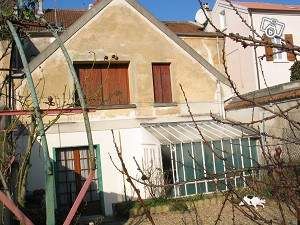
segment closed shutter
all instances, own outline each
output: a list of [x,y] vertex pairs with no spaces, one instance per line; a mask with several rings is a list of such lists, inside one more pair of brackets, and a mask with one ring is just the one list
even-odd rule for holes
[[171,83],[170,74],[170,64],[168,63],[153,63],[152,66],[153,79],[154,95],[154,99],[155,103],[171,103],[172,101]]
[[110,68],[103,68],[102,72],[103,98],[103,104],[106,105],[124,105],[129,104],[129,95],[128,74],[128,65],[126,64],[119,64],[121,65],[114,64],[116,65],[111,65]]
[[102,96],[101,85],[102,81],[101,80],[101,70],[98,65],[94,65],[92,68],[92,65],[80,65],[79,69],[78,70],[80,83],[84,94],[86,99],[87,105],[90,107],[96,107],[100,105],[101,103]]
[[[291,34],[285,34],[285,37],[286,45],[291,48],[293,45],[293,35]],[[295,61],[296,59],[296,57],[294,53],[292,52],[294,51],[288,51],[287,54],[288,61]]]
[[[269,61],[273,61],[273,48],[271,47],[265,46],[265,50],[266,60]],[[272,42],[271,38],[269,38],[265,36],[263,38],[264,42],[265,40],[268,44],[272,44]]]
[[92,64],[86,64],[84,65],[77,65],[80,83],[82,88],[85,95],[86,100],[89,107],[98,107],[102,105],[125,105],[129,104],[130,99],[129,94],[128,71],[128,64],[111,64],[108,68],[108,64],[95,64],[93,67]]
[[157,103],[163,102],[162,90],[161,75],[160,70],[160,66],[156,65],[153,64],[152,67],[153,79],[154,95],[154,101]]

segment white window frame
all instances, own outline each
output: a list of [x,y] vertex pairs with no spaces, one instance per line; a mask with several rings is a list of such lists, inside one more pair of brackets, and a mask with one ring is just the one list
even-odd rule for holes
[[[286,52],[282,52],[282,51],[276,48],[273,48],[273,61],[276,62],[288,62],[287,55],[287,53]],[[281,44],[281,38],[279,37],[275,37],[272,39],[272,43],[277,44]]]

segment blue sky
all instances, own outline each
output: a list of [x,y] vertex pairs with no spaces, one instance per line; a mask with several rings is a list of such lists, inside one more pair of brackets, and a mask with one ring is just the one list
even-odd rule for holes
[[[140,3],[142,5],[151,12],[158,18],[161,20],[194,20],[194,16],[199,8],[198,0],[138,0]],[[89,3],[94,1],[92,0],[44,0],[44,8],[54,8],[55,6],[58,8],[87,8]],[[272,2],[290,4],[300,4],[300,0],[264,0],[264,2]],[[211,7],[214,5],[215,0],[209,0],[205,2],[209,3]]]

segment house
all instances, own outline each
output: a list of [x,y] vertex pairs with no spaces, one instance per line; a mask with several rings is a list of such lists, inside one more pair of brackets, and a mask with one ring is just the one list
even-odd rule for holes
[[299,119],[299,108],[300,86],[300,81],[295,81],[255,91],[242,95],[242,98],[234,97],[225,102],[226,119],[237,121],[240,123],[249,123],[256,121],[255,125],[260,125],[261,133],[268,142],[267,146],[271,146],[270,152],[274,153],[274,146],[281,146],[283,151],[283,159],[291,163],[299,163],[300,159],[297,139],[299,133],[298,129],[293,127],[292,123],[298,123]]
[[[96,156],[97,175],[85,199],[89,203],[86,210],[93,214],[102,213],[108,215],[113,213],[113,204],[136,196],[123,177],[114,166],[111,160],[119,167],[110,129],[115,130],[116,141],[121,151],[129,172],[137,179],[142,179],[133,158],[146,170],[157,169],[164,172],[161,179],[174,185],[169,194],[174,197],[215,192],[217,188],[210,175],[223,171],[232,166],[240,169],[253,166],[257,162],[256,135],[255,131],[245,130],[242,126],[232,127],[211,121],[210,113],[224,116],[223,100],[232,95],[230,85],[222,70],[221,54],[223,37],[215,33],[204,32],[202,26],[193,22],[160,22],[134,0],[103,0],[87,11],[71,13],[62,11],[56,12],[56,19],[64,13],[73,18],[68,23],[64,20],[54,22],[62,27],[60,37],[67,49],[75,67],[89,107],[89,114]],[[40,99],[41,108],[55,110],[66,107],[72,111],[66,115],[62,113],[59,118],[46,132],[51,159],[54,165],[53,175],[43,173],[43,158],[39,152],[41,147],[38,143],[31,159],[32,166],[28,184],[28,191],[44,188],[58,215],[69,209],[88,174],[87,140],[82,115],[75,113],[79,106],[67,63],[57,42],[42,29],[31,32],[30,42],[41,52],[30,61],[30,68]],[[218,190],[225,190],[228,184],[241,187],[245,185],[241,176],[222,176]],[[191,120],[189,111],[179,84],[183,87],[196,122],[203,132],[203,137],[200,137],[195,125]],[[27,95],[26,80],[20,80],[16,92],[16,99],[24,99]],[[143,185],[137,184],[144,198],[149,196]],[[54,176],[53,183],[44,184],[44,176]],[[47,114],[44,118],[45,123],[56,118]],[[219,153],[213,154],[204,139]],[[228,164],[219,159],[221,155],[227,158]],[[22,109],[22,104],[15,102],[16,109]],[[53,100],[54,105],[49,103],[49,95]],[[47,215],[54,220],[55,215]]]
[[[257,38],[257,34],[261,36],[268,35],[267,40],[274,43],[280,43],[280,38],[291,44],[300,45],[300,36],[296,28],[299,20],[300,12],[300,5],[274,4],[276,3],[256,2],[232,1],[234,8],[225,0],[217,0],[212,10],[211,14],[212,22],[222,31],[226,33],[237,33],[246,37],[252,37]],[[262,47],[255,48],[251,47],[243,48],[240,43],[233,41],[228,38],[226,41],[226,58],[228,69],[232,79],[236,84],[240,92],[244,93],[257,90],[276,85],[286,83],[290,81],[290,68],[296,59],[295,55],[291,53],[281,52],[275,49]],[[252,26],[255,32],[251,31],[248,26]],[[241,20],[240,16],[244,18],[246,24]],[[210,25],[207,30],[214,30]],[[266,55],[263,59],[259,57]],[[238,16],[235,10],[237,10]]]

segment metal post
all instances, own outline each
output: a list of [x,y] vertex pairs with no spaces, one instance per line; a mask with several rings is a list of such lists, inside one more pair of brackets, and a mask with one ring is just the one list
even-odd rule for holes
[[8,25],[16,45],[20,55],[23,64],[24,70],[26,76],[28,88],[29,88],[32,99],[32,103],[34,108],[34,112],[36,119],[38,132],[41,138],[41,142],[43,150],[44,156],[44,168],[46,172],[46,190],[51,190],[50,192],[46,192],[46,198],[47,220],[47,225],[55,224],[54,202],[54,195],[53,197],[54,189],[54,180],[52,164],[51,165],[49,154],[47,141],[45,133],[45,130],[38,99],[33,81],[23,47],[19,37],[12,23],[7,20]]
[[89,156],[92,170],[95,170],[95,165],[94,148],[93,144],[91,128],[89,119],[88,114],[88,110],[84,95],[81,86],[71,59],[68,52],[60,38],[57,33],[57,31],[51,28],[51,31],[55,38],[63,53],[68,64],[69,69],[74,82],[75,86],[79,99],[82,110],[85,126],[89,149]]

